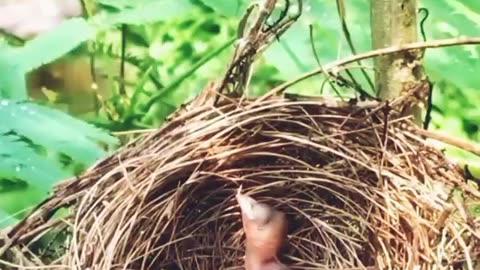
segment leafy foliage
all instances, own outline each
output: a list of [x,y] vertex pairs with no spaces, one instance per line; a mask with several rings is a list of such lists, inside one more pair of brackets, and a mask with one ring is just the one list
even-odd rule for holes
[[[106,54],[117,59],[123,60],[136,68],[135,81],[127,90],[126,96],[116,91],[106,103],[110,110],[100,110],[100,117],[96,116],[94,120],[114,129],[119,128],[158,126],[177,107],[200,91],[207,80],[217,77],[219,73],[223,71],[226,60],[225,53],[232,46],[235,24],[235,20],[226,18],[220,18],[207,8],[200,5],[193,6],[183,15],[178,13],[178,6],[171,7],[164,5],[165,14],[177,14],[176,18],[147,25],[138,25],[134,23],[128,23],[125,33],[129,41],[125,56],[121,58],[121,51],[116,40],[110,40],[106,38],[96,45],[97,53]],[[125,5],[115,2],[115,8],[119,8]],[[117,15],[127,11],[115,11]],[[128,11],[135,10],[128,7]]]
[[0,49],[0,72],[5,75],[0,77],[0,97],[10,98],[17,100],[23,100],[27,98],[27,88],[25,80],[26,71],[23,68],[19,63],[14,61],[19,57],[18,49],[2,46]]
[[[0,69],[4,75],[0,80],[0,93],[3,98],[0,102],[0,161],[0,226],[8,225],[23,214],[23,211],[37,203],[46,195],[56,181],[80,172],[84,168],[105,155],[105,150],[117,146],[117,140],[103,131],[61,112],[27,101],[27,91],[25,77],[28,72],[42,65],[53,61],[77,48],[84,42],[95,36],[103,37],[117,26],[124,24],[137,26],[136,31],[130,31],[130,36],[141,41],[136,45],[149,46],[155,43],[156,36],[146,35],[146,28],[140,25],[162,21],[185,14],[193,8],[188,0],[175,3],[168,1],[146,1],[126,2],[105,0],[100,2],[106,9],[88,20],[78,18],[67,20],[55,29],[28,42],[22,47],[12,47],[5,44],[0,51]],[[138,94],[144,91],[143,86],[149,78],[158,80],[158,76],[148,76],[153,68],[157,69],[158,62],[148,53],[128,58],[138,66],[143,77],[142,83],[135,87],[137,91],[133,94],[133,99],[143,100]],[[121,106],[114,109],[124,113],[120,116],[127,122],[136,109],[143,110],[137,105],[128,110],[122,102],[125,97],[114,96],[108,101],[111,106]],[[120,58],[120,53],[107,42],[100,42],[95,48],[96,52],[105,48],[108,56]],[[179,79],[174,80],[167,89],[172,89],[201,66],[179,73]],[[191,53],[191,49],[184,47],[191,41],[186,39],[181,52]],[[184,29],[197,31],[206,25],[199,24],[197,29],[185,25]],[[173,111],[176,105],[169,105],[166,115]],[[172,91],[164,91],[164,96],[172,95]],[[76,52],[85,51],[85,46]],[[169,28],[169,24],[158,27]],[[101,119],[101,112],[97,119]],[[189,57],[181,57],[182,60]]]
[[67,176],[57,163],[53,160],[46,159],[41,153],[36,153],[32,147],[18,136],[10,135],[5,135],[0,138],[0,140],[2,147],[0,154],[3,158],[0,162],[0,179],[11,179],[8,181],[16,180],[12,183],[23,180],[43,190],[48,189],[55,180],[65,176]]
[[241,0],[226,1],[210,0],[202,0],[203,3],[211,8],[216,12],[225,16],[230,17],[238,17],[242,15],[247,6],[248,2],[249,1]]
[[[21,210],[33,205],[46,195],[56,181],[73,175],[83,168],[105,155],[105,150],[113,147],[118,143],[115,138],[84,122],[59,111],[25,101],[14,101],[4,99],[0,101],[0,150],[0,209],[10,214],[14,214]],[[3,224],[0,218],[0,226]]]
[[[98,4],[111,8],[117,12],[108,13],[105,17],[101,16],[101,20],[111,25],[127,24],[130,25],[139,25],[167,20],[185,14],[193,8],[189,0],[168,1],[152,1],[148,0],[124,1],[100,0]],[[158,12],[160,11],[169,11],[167,12]]]
[[[428,9],[430,14],[425,23],[425,29],[428,39],[448,38],[462,36],[478,36],[480,24],[479,2],[470,0],[464,1],[443,0],[441,4],[433,0],[423,0],[422,5]],[[477,75],[480,68],[480,64],[477,60],[480,54],[480,46],[462,46],[458,47],[443,48],[436,50],[430,50],[426,55],[426,66],[430,74],[436,79],[444,80],[461,89],[478,88],[478,82]],[[448,21],[444,18],[451,18]]]
[[0,78],[0,97],[18,100],[24,100],[28,97],[25,79],[26,74],[44,64],[54,61],[77,47],[83,42],[92,37],[93,29],[84,19],[78,18],[74,18],[64,21],[61,25],[49,32],[36,38],[20,48],[15,48],[4,45],[0,50],[0,71],[2,75]]
[[115,144],[116,140],[86,123],[71,117],[64,113],[34,104],[26,102],[10,102],[4,99],[0,108],[0,121],[4,123],[2,129],[19,135],[44,147],[59,153],[64,154],[79,162],[87,164],[102,156],[103,151],[97,147],[97,142],[101,142],[110,146]]

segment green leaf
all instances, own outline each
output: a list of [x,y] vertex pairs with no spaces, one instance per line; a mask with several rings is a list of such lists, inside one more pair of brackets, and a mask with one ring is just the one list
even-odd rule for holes
[[16,100],[26,100],[28,96],[25,78],[28,72],[37,68],[44,64],[54,61],[77,47],[83,42],[92,37],[94,33],[94,29],[82,18],[73,18],[63,22],[57,27],[25,44],[24,47],[15,48],[4,45],[0,47],[0,77],[0,97]]
[[[227,40],[224,44],[217,49],[212,51],[190,67],[191,68],[187,70],[182,74],[180,74],[177,78],[173,79],[171,83],[153,95],[147,103],[146,108],[148,109],[159,100],[166,97],[170,95],[179,94],[179,92],[180,91],[175,91],[182,83],[186,79],[194,74],[195,72],[209,61],[216,57],[222,52],[228,48],[234,43],[235,39]],[[181,94],[186,94],[184,93],[180,93]]]
[[43,190],[48,190],[57,179],[69,176],[66,172],[62,170],[61,165],[58,161],[48,159],[45,155],[41,155],[35,152],[26,142],[22,142],[18,136],[10,135],[0,136],[0,179],[15,179],[22,180]]
[[[11,224],[17,218],[22,218],[26,212],[23,210],[28,210],[43,199],[51,189],[55,182],[75,174],[78,167],[90,166],[95,160],[106,155],[103,145],[107,147],[115,147],[118,143],[117,139],[87,123],[76,119],[62,112],[29,102],[15,101],[0,99],[0,211],[13,215],[13,219],[9,218],[0,221],[0,226]],[[63,164],[61,157],[70,163],[68,167]]]
[[[424,29],[428,40],[457,37],[462,35],[469,36],[478,36],[480,28],[480,2],[476,0],[466,0],[462,1],[452,0],[421,0],[421,6],[429,9],[429,16],[425,22]],[[480,56],[480,46],[473,46],[459,46],[427,50],[425,57],[427,71],[433,80],[445,80],[462,89],[469,88],[473,88],[478,89],[478,75],[480,71],[480,64],[478,60]]]
[[11,190],[4,190],[0,189],[0,228],[15,223],[19,219],[23,218],[27,214],[39,203],[48,195],[47,191],[43,189],[33,188],[29,186],[24,186],[19,188]]
[[115,138],[88,124],[69,116],[62,112],[28,102],[13,101],[0,99],[0,211],[14,216],[0,221],[0,226],[11,224],[17,218],[21,218],[25,214],[24,210],[28,210],[43,199],[57,181],[73,175],[75,166],[66,167],[59,158],[59,154],[65,155],[76,165],[89,165],[98,158],[104,156],[105,152],[99,144],[105,144],[112,147],[118,143]]
[[2,46],[0,49],[0,74],[3,74],[0,77],[0,98],[6,98],[16,100],[24,100],[28,98],[27,88],[26,83],[25,77],[26,73],[24,69],[19,61],[20,57],[19,50],[18,48],[4,47]]
[[10,135],[0,136],[0,228],[13,224],[46,196],[55,182],[70,175],[69,173],[63,170],[59,162],[48,158],[47,156],[36,153],[27,143],[20,141],[18,136]]
[[113,8],[117,10],[121,10],[129,8],[134,8],[139,7],[142,5],[149,4],[147,3],[153,1],[151,0],[138,0],[134,1],[128,0],[98,0],[97,3],[102,6],[107,6],[105,7]]
[[[0,208],[0,228],[5,228],[8,226],[15,224],[18,220],[19,219],[14,218],[13,215],[10,214]],[[1,194],[0,196],[1,198]]]
[[201,0],[202,3],[211,8],[216,12],[224,16],[231,17],[238,17],[244,14],[245,9],[246,10],[247,6],[250,1],[244,0]]
[[94,37],[95,30],[84,18],[73,18],[64,21],[57,27],[50,31],[35,38],[24,46],[19,53],[20,60],[21,65],[24,69],[27,72],[37,68],[44,64],[49,63],[68,53],[86,41]]
[[89,164],[95,160],[105,155],[105,151],[99,146],[102,144],[112,147],[119,142],[115,138],[91,125],[70,116],[60,111],[38,105],[28,102],[17,102],[6,100],[0,100],[0,129],[8,130],[26,138],[47,149],[60,153],[65,154],[73,160],[85,164]]
[[[129,5],[120,3],[111,4],[115,2],[102,0],[103,3],[108,2],[116,8],[121,10],[118,12],[110,13],[105,16],[100,16],[99,19],[101,23],[111,26],[122,24],[139,25],[169,20],[176,17],[191,11],[193,6],[189,0],[182,0],[172,1],[168,0],[146,1],[140,1],[144,3],[142,4]],[[131,8],[127,7],[131,6]]]

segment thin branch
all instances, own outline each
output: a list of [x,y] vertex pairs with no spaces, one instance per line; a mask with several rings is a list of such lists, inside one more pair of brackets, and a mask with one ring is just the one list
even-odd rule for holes
[[[127,25],[122,23],[121,28],[121,59],[119,75],[123,82],[125,79],[125,65],[126,61],[125,60],[126,56],[127,38]],[[120,85],[119,92],[122,96],[126,94],[126,89],[125,84],[121,83]]]
[[430,131],[419,128],[416,128],[414,132],[422,136],[423,136],[440,141],[445,143],[456,147],[462,149],[478,156],[480,156],[480,145],[479,145],[475,143],[463,140],[449,135],[434,131]]
[[[351,36],[346,20],[346,14],[345,5],[343,1],[344,0],[337,0],[337,10],[338,14],[341,24],[343,33],[348,44],[351,52],[356,56],[357,52],[353,43]],[[361,69],[361,72],[365,78],[373,93],[374,91],[375,93],[375,87],[373,82],[367,72],[363,69]],[[360,85],[355,79],[353,75],[347,68],[346,72],[353,81],[354,85],[359,89]],[[356,62],[361,66],[362,66],[361,60]]]
[[404,44],[400,46],[394,46],[370,51],[362,53],[331,62],[323,66],[323,68],[317,68],[309,72],[305,73],[294,79],[286,82],[274,88],[261,99],[263,99],[275,94],[283,91],[289,87],[299,82],[314,76],[320,74],[324,71],[329,72],[339,67],[347,65],[360,60],[376,57],[408,50],[417,49],[435,48],[452,46],[463,45],[473,45],[480,44],[480,37],[463,37],[459,38],[455,38],[438,40],[416,42]]
[[[326,76],[326,81],[339,97],[341,97],[341,95],[338,90],[332,82],[331,78],[329,73],[325,73],[322,67],[317,51],[315,47],[314,39],[313,26],[311,23],[309,26],[309,30],[311,47],[312,51],[318,66]],[[322,86],[320,93],[323,93],[323,83]]]

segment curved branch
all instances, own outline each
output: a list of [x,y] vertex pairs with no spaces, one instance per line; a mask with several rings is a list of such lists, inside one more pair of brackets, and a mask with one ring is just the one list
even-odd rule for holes
[[317,68],[301,75],[294,79],[286,82],[276,87],[267,93],[262,99],[266,98],[275,94],[280,93],[289,87],[297,83],[314,76],[326,72],[326,73],[331,72],[338,68],[361,60],[404,51],[416,49],[436,48],[463,45],[473,45],[480,44],[480,37],[462,37],[460,38],[455,38],[447,39],[416,42],[404,44],[400,46],[394,46],[370,51],[358,54],[328,63],[321,68]]

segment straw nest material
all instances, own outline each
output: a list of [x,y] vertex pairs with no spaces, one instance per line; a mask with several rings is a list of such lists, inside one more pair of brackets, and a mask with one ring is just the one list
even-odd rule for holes
[[[446,159],[440,151],[427,145],[424,138],[416,134],[416,127],[409,118],[400,116],[400,103],[361,101],[342,102],[336,99],[295,99],[275,96],[256,100],[240,99],[223,99],[214,107],[207,105],[194,108],[176,117],[157,132],[146,135],[94,166],[79,178],[62,183],[48,200],[8,234],[10,256],[21,250],[23,265],[43,265],[45,270],[55,266],[76,269],[242,269],[244,253],[240,211],[234,197],[240,184],[253,198],[272,205],[287,214],[289,225],[288,243],[280,259],[295,269],[419,269],[475,268],[480,252],[480,220],[471,214],[472,202],[480,198],[479,192],[465,182],[461,171]],[[34,255],[31,251],[34,240],[46,233],[56,234],[66,230],[69,236],[65,240],[65,249]],[[63,219],[50,218],[55,211],[67,205],[73,206],[73,214]]]
[[[222,95],[214,107],[208,94],[205,100],[200,97],[186,109],[182,110],[157,132],[145,135],[94,166],[79,177],[63,183],[25,219],[0,238],[0,264],[12,269],[187,269],[241,269],[243,264],[244,240],[239,208],[234,198],[239,185],[256,200],[268,203],[287,214],[289,225],[288,242],[280,259],[294,269],[434,269],[479,267],[480,239],[480,218],[472,215],[473,202],[480,202],[480,192],[465,182],[462,171],[446,159],[440,151],[429,146],[409,117],[412,106],[424,98],[425,90],[419,94],[416,90],[391,102],[304,98],[291,98],[274,94],[253,100]],[[275,6],[275,1],[264,1],[259,13],[248,12],[239,24],[241,38],[220,89],[228,83],[235,85],[237,90],[244,90],[248,86],[250,65],[256,55],[300,16],[302,0],[298,0],[298,14],[290,18],[285,11],[273,27],[265,23]],[[256,20],[252,27],[246,27],[245,20],[255,15]],[[56,212],[70,206],[68,214]],[[41,251],[35,244],[43,240]]]

